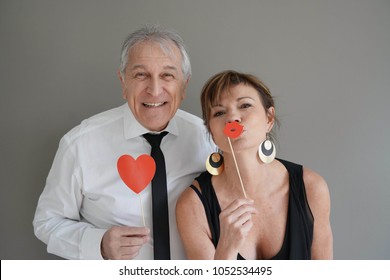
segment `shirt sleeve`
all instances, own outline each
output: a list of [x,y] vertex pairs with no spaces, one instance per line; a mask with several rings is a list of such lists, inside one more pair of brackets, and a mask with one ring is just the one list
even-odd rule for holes
[[102,237],[107,229],[97,229],[91,224],[80,219],[80,208],[83,200],[82,187],[82,174],[77,159],[68,142],[65,135],[61,140],[43,191],[39,199],[33,222],[35,235],[42,241],[47,244],[47,251],[51,253],[67,259],[102,259],[100,251],[100,245]]

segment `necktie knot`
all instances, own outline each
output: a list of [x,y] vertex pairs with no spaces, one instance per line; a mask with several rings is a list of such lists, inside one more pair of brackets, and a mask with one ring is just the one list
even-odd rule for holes
[[166,131],[163,132],[159,134],[157,134],[147,133],[142,136],[149,142],[152,147],[152,148],[157,147],[159,147],[164,136],[165,136],[169,133]]

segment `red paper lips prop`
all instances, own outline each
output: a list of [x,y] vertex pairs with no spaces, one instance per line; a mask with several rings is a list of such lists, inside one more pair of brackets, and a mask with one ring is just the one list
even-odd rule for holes
[[224,129],[224,133],[228,138],[228,143],[229,143],[233,158],[240,182],[245,198],[247,198],[247,196],[245,190],[240,173],[231,142],[230,138],[236,138],[240,136],[242,134],[243,130],[243,126],[241,125],[237,122],[231,122],[226,124]]
[[117,164],[117,168],[120,176],[124,183],[132,190],[137,194],[146,188],[153,178],[156,170],[156,165],[154,159],[148,155],[144,154],[135,159],[129,155],[123,155],[118,159]]
[[225,135],[230,138],[236,138],[240,136],[242,134],[243,130],[243,126],[241,125],[237,122],[230,122],[225,125],[224,132]]

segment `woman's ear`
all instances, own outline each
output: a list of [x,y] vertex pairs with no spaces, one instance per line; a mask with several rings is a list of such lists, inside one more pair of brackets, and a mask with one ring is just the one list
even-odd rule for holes
[[271,107],[267,109],[267,119],[268,131],[271,131],[275,122],[275,108],[273,107]]

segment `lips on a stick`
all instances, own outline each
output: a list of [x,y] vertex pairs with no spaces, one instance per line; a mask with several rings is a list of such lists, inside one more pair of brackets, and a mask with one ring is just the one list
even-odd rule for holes
[[224,134],[227,136],[230,147],[233,157],[235,165],[238,175],[240,182],[245,198],[247,198],[247,196],[245,190],[240,173],[231,142],[230,138],[234,139],[235,138],[239,137],[242,134],[243,130],[243,126],[241,125],[237,122],[231,122],[226,124],[224,130]]

